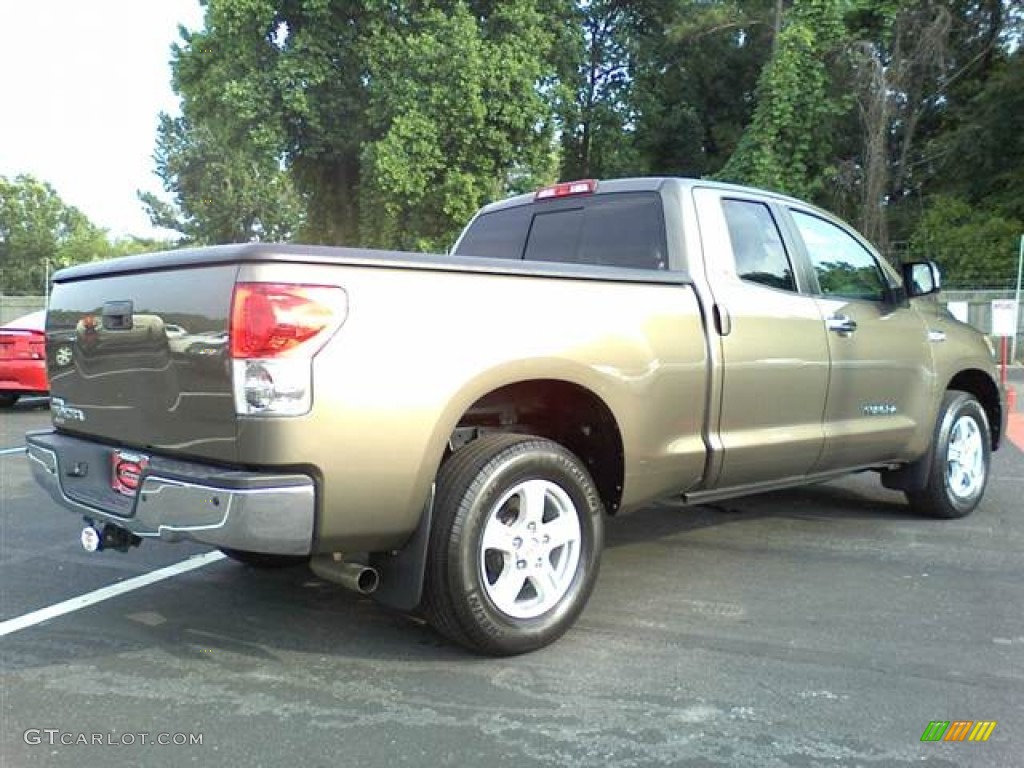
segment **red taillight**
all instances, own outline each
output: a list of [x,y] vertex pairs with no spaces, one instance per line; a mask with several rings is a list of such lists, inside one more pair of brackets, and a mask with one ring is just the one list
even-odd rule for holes
[[45,358],[45,335],[39,331],[10,329],[8,330],[0,331],[0,359],[11,360],[40,360]]
[[29,342],[29,348],[31,356],[35,359],[45,359],[45,335],[42,333],[34,333]]
[[345,292],[339,287],[293,284],[263,283],[237,283],[235,289],[232,304],[230,335],[231,356],[236,359],[277,358],[303,353],[312,356],[344,320],[347,308]]
[[535,195],[535,200],[540,200],[558,198],[586,194],[590,194],[596,191],[598,184],[597,180],[591,179],[561,183],[540,189]]

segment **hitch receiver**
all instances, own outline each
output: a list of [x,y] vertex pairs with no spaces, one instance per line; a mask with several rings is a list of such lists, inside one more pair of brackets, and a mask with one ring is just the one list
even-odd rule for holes
[[101,529],[92,519],[85,518],[86,525],[82,530],[80,540],[83,547],[87,552],[97,552],[111,549],[122,552],[126,552],[131,548],[141,545],[142,539],[128,530],[119,527],[111,523],[105,523]]

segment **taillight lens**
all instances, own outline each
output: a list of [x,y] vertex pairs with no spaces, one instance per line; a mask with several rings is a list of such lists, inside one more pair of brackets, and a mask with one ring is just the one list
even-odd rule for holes
[[312,402],[312,360],[347,317],[347,296],[341,287],[297,284],[263,283],[238,283],[235,288],[232,305],[230,334],[235,411],[242,416],[260,414],[286,416],[302,415],[310,410]]
[[29,349],[31,358],[41,360],[45,358],[45,335],[41,333],[36,333],[29,339]]
[[346,294],[340,287],[267,283],[240,283],[235,286],[230,332],[231,356],[236,359],[271,358],[295,355],[310,356],[320,349],[329,337],[344,321],[347,310]]

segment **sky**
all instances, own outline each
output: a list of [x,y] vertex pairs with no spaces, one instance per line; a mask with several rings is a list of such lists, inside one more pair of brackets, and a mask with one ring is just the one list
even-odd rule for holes
[[65,203],[76,206],[96,225],[108,230],[112,237],[138,236],[158,237],[169,233],[153,229],[136,194],[138,189],[164,195],[160,179],[152,172],[158,115],[162,111],[178,114],[178,100],[171,87],[170,46],[179,41],[178,24],[192,30],[201,28],[204,16],[198,0],[0,0],[0,17],[5,31],[0,39],[0,177],[29,174],[52,185]]

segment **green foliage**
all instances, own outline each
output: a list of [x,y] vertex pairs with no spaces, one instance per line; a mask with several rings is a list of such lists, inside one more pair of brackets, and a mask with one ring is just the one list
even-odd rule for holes
[[[435,249],[449,244],[469,216],[482,202],[505,194],[524,179],[553,177],[552,120],[539,86],[548,72],[554,37],[536,0],[404,3],[373,0],[351,3],[327,0],[210,0],[203,32],[188,36],[174,54],[175,85],[183,101],[184,121],[163,121],[158,159],[165,182],[186,215],[217,238],[292,235],[309,242]],[[151,204],[154,221],[163,221],[161,208]]]
[[931,200],[910,240],[910,256],[920,259],[933,259],[940,265],[946,287],[1009,287],[1015,282],[1019,239],[1024,232],[1022,220],[1005,217],[985,209],[975,208],[961,198],[946,196],[938,196]]
[[155,159],[173,203],[144,195],[155,223],[175,228],[194,242],[266,239],[433,250],[444,249],[476,208],[486,201],[561,179],[634,175],[716,176],[788,192],[840,211],[884,248],[888,240],[921,242],[923,202],[940,192],[963,201],[982,219],[1007,223],[1024,219],[1023,13],[1013,0],[431,0],[208,0],[204,29],[184,36],[174,52],[174,85],[182,100],[182,118],[163,117]]
[[273,152],[262,151],[253,142],[225,137],[209,126],[193,128],[186,117],[174,119],[161,114],[156,155],[157,173],[174,196],[174,204],[168,204],[152,193],[144,192],[139,195],[154,225],[180,232],[186,242],[201,244],[244,242],[255,240],[286,240],[298,230],[302,221],[302,204],[286,172],[282,170]]
[[81,211],[64,203],[51,185],[26,175],[21,175],[11,180],[0,176],[0,294],[41,294],[45,292],[46,275],[61,267],[110,257],[117,254],[102,230],[93,225]]
[[725,179],[773,189],[804,198],[814,198],[819,191],[832,154],[832,127],[844,109],[843,100],[832,92],[829,65],[841,49],[845,36],[843,13],[846,3],[841,0],[804,0],[793,6],[777,39],[773,56],[761,75],[757,90],[757,104],[752,121],[735,152],[718,177]]
[[938,156],[942,176],[939,182],[944,189],[961,196],[973,204],[1002,212],[1013,218],[1024,220],[1024,49],[1018,48],[1010,58],[994,65],[989,76],[977,91],[967,99],[962,111],[949,117],[950,129],[934,139],[931,149]]
[[732,155],[752,117],[758,78],[771,54],[774,3],[770,0],[748,0],[744,2],[707,2],[703,0],[657,0],[646,5],[641,20],[635,21],[634,76],[630,97],[635,115],[635,150],[639,160],[636,172],[701,177],[718,173]]
[[552,93],[561,135],[561,179],[623,176],[634,172],[639,161],[630,130],[636,118],[636,101],[633,97],[636,12],[630,5],[613,0],[595,0],[566,9],[559,47],[557,83]]
[[361,242],[373,245],[421,250],[442,250],[450,244],[481,203],[507,193],[520,169],[541,173],[550,158],[551,133],[546,107],[537,86],[545,71],[537,52],[551,48],[551,38],[532,3],[504,2],[495,5],[482,20],[469,4],[457,2],[434,8],[427,7],[399,18],[379,19],[367,28],[368,136],[362,147],[360,167]]

